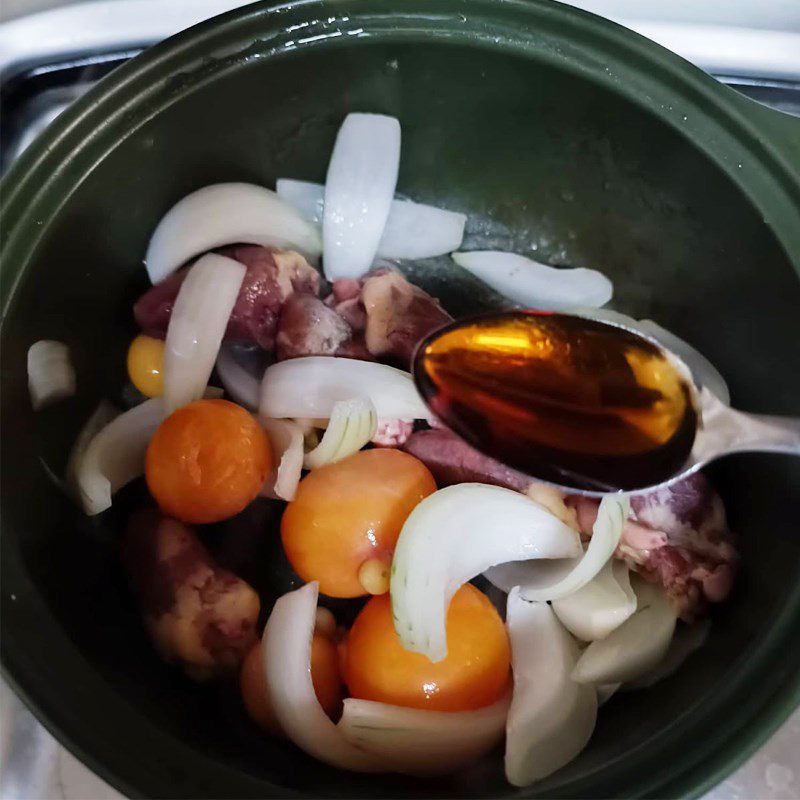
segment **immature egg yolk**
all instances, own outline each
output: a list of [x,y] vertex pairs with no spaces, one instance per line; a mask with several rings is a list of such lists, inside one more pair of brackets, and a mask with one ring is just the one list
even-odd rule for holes
[[[312,681],[318,701],[329,717],[335,720],[341,713],[343,693],[343,688],[340,674],[337,647],[333,640],[327,636],[315,632],[312,640],[310,665]],[[278,735],[283,733],[274,711],[267,687],[264,665],[263,642],[259,641],[255,644],[243,663],[240,678],[240,688],[244,704],[250,718],[265,731]]]
[[146,455],[145,472],[148,488],[164,513],[188,523],[209,523],[223,520],[240,512],[257,496],[271,468],[271,448],[265,433],[249,413],[241,407],[225,400],[200,400],[182,407],[165,419],[151,439]]
[[436,490],[434,479],[423,463],[411,455],[392,449],[372,449],[359,452],[341,461],[312,471],[300,483],[294,499],[287,507],[282,518],[281,533],[284,550],[293,567],[304,581],[318,580],[320,592],[333,597],[353,597],[386,591],[392,554],[403,523],[416,505]]
[[130,379],[136,388],[147,397],[154,397],[163,395],[163,370],[165,345],[163,340],[144,335],[139,335],[132,342],[127,353],[127,368]]
[[425,656],[404,649],[393,627],[391,603],[388,595],[373,597],[358,615],[348,636],[344,661],[345,681],[353,697],[413,708],[447,711],[473,710],[491,704],[505,695],[509,685],[510,649],[504,624],[488,598],[471,584],[466,584],[453,596],[446,620],[448,656],[435,664]]

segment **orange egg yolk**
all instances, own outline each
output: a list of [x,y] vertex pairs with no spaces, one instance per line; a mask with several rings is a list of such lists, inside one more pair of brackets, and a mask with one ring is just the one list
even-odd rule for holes
[[[312,681],[318,701],[327,714],[333,719],[337,719],[341,712],[343,693],[343,686],[340,673],[337,646],[331,638],[315,632],[312,640],[311,651],[311,673]],[[282,730],[274,711],[267,687],[261,640],[253,647],[243,663],[240,676],[240,688],[246,711],[252,720],[264,730],[275,735],[282,735]]]
[[358,615],[348,636],[344,661],[344,679],[353,697],[413,708],[447,711],[475,710],[497,701],[509,690],[510,648],[505,627],[497,611],[485,595],[470,584],[465,584],[454,596],[449,607],[446,622],[448,656],[435,664],[424,655],[405,651],[393,626],[390,596],[384,595],[372,598]]
[[335,597],[352,597],[387,591],[391,557],[402,526],[409,514],[418,503],[436,490],[434,479],[423,463],[411,455],[392,449],[372,449],[359,452],[341,461],[312,471],[300,482],[295,498],[287,507],[282,518],[281,533],[284,550],[292,566],[304,581],[317,580],[322,593]]
[[266,434],[249,413],[241,407],[225,400],[199,400],[177,410],[164,420],[152,438],[146,453],[145,473],[148,487],[164,513],[187,523],[209,523],[223,520],[240,512],[257,496],[271,468],[271,449]]

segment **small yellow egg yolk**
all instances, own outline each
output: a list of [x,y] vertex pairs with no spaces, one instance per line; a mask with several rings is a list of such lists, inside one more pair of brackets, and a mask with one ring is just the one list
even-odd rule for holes
[[148,397],[154,397],[161,396],[163,392],[163,372],[165,344],[163,340],[144,335],[139,335],[132,342],[127,353],[127,368],[130,379],[134,385],[140,392]]

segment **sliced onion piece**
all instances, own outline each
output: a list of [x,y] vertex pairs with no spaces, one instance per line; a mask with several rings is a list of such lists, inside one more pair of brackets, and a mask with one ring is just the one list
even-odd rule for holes
[[371,400],[379,418],[418,419],[430,415],[418,393],[409,373],[380,363],[338,357],[310,356],[283,361],[268,367],[262,380],[260,412],[263,416],[277,418],[329,418],[336,402],[353,398],[354,391]]
[[667,651],[676,626],[676,614],[663,588],[634,575],[631,581],[637,597],[638,609],[635,614],[606,638],[591,643],[582,654],[572,675],[576,681],[587,684],[624,683],[638,679],[656,667]]
[[60,400],[74,395],[76,387],[76,375],[71,361],[69,348],[65,343],[54,340],[41,340],[34,343],[28,350],[27,361],[28,385],[33,409],[38,411]]
[[594,687],[577,683],[571,677],[578,655],[578,646],[546,603],[527,603],[515,588],[509,595],[506,621],[511,643],[514,685],[512,701],[507,720],[505,766],[507,781],[516,786],[527,786],[559,769],[577,756],[587,743],[595,727],[597,712],[597,695]]
[[111,506],[113,494],[128,483],[143,474],[146,450],[152,436],[164,418],[163,397],[150,399],[119,415],[95,435],[84,452],[83,457],[76,460],[75,473],[79,496],[86,514],[93,515],[103,512]]
[[227,394],[237,403],[252,411],[258,410],[260,391],[260,380],[253,375],[236,360],[231,345],[223,343],[220,348],[216,363],[216,370]]
[[191,268],[181,286],[175,301],[166,336],[164,363],[164,408],[167,415],[186,404],[202,397],[214,366],[227,325],[246,272],[246,267],[235,260],[214,254],[207,254],[199,259]]
[[276,181],[276,192],[279,197],[289,203],[307,220],[318,227],[322,225],[324,212],[325,188],[323,184],[286,178],[281,178]]
[[631,586],[627,565],[621,561],[610,559],[593,579],[576,591],[552,602],[553,609],[561,622],[574,636],[584,641],[592,641],[604,638],[626,621],[637,609],[637,598]]
[[[466,219],[464,214],[410,201],[393,199],[385,228],[377,249],[377,257],[389,259],[421,259],[447,254],[458,248],[462,243]],[[307,220],[319,225],[323,216],[325,187],[321,184],[289,179],[278,179],[276,186],[278,195],[292,204]]]
[[601,684],[596,686],[596,690],[598,706],[602,706],[618,691],[622,684],[618,683],[610,683],[608,684]]
[[97,434],[119,416],[119,412],[110,402],[103,400],[87,420],[75,440],[71,449],[65,472],[66,484],[80,503],[81,497],[78,482],[78,467],[82,463],[89,446]]
[[305,220],[292,205],[280,199],[277,194],[261,186],[245,183],[219,183],[202,188],[186,196],[172,207],[160,221],[151,237],[145,258],[146,267],[152,283],[159,283],[192,258],[224,245],[244,243],[299,251],[310,263],[317,263],[321,250],[321,241],[317,228]]
[[363,750],[372,754],[393,771],[418,776],[431,776],[448,774],[490,751],[503,736],[510,700],[510,694],[492,705],[472,711],[458,712],[444,712],[400,707],[371,701],[349,698],[344,701],[344,711],[338,726],[348,741]]
[[441,489],[423,500],[410,514],[403,526],[394,553],[390,590],[395,628],[405,649],[425,655],[435,663],[447,656],[445,620],[450,601],[461,585],[495,564],[534,558],[566,558],[581,552],[579,534],[544,508],[520,493],[500,487],[474,483],[464,483]]
[[466,218],[464,214],[409,201],[395,200],[392,204],[386,227],[378,247],[377,256],[389,259],[422,259],[447,254],[460,247],[463,240]]
[[633,681],[627,682],[624,688],[628,690],[648,688],[658,682],[672,675],[684,662],[689,656],[703,645],[708,635],[711,625],[710,620],[706,619],[691,625],[682,624],[677,625],[666,653],[662,660],[650,671]]
[[584,306],[591,308],[603,306],[613,297],[613,283],[599,271],[583,268],[557,268],[545,265],[521,255],[498,251],[476,251],[472,252],[456,252],[451,255],[455,262],[483,281],[494,290],[526,307],[541,310],[562,310]]
[[364,398],[355,398],[350,400],[340,401],[333,406],[330,419],[321,441],[316,447],[305,455],[303,466],[307,469],[312,470],[328,464],[337,462],[358,451],[371,440],[377,428],[377,415],[372,401]]
[[318,582],[311,582],[297,590],[284,595],[277,600],[268,620],[263,635],[263,648],[266,679],[272,704],[281,729],[291,741],[311,756],[336,767],[357,771],[378,771],[383,767],[376,758],[350,743],[321,707],[315,693],[310,670],[311,642],[315,624],[318,594]]
[[347,116],[339,130],[326,176],[323,227],[323,264],[326,277],[331,281],[340,278],[358,278],[371,268],[388,218],[396,186],[399,166],[401,139],[400,124],[396,118],[377,114],[352,113]]
[[565,576],[555,581],[549,580],[540,575],[520,585],[522,595],[526,600],[543,602],[557,600],[578,590],[595,577],[611,557],[618,544],[624,523],[630,512],[630,501],[626,496],[606,495],[601,501],[593,528],[592,536],[586,551]]
[[273,458],[273,470],[261,490],[260,495],[289,501],[293,500],[302,474],[304,454],[304,434],[302,429],[297,423],[287,420],[259,417],[259,422],[266,431],[272,448]]

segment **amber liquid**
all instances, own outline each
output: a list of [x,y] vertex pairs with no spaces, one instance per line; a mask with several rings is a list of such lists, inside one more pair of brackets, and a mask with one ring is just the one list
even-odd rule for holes
[[436,415],[479,450],[533,476],[584,489],[607,490],[638,488],[670,477],[685,463],[693,442],[697,419],[689,385],[682,371],[654,344],[624,329],[573,316],[535,312],[512,312],[479,319],[468,325],[458,323],[431,336],[419,349],[414,366],[418,388]]

